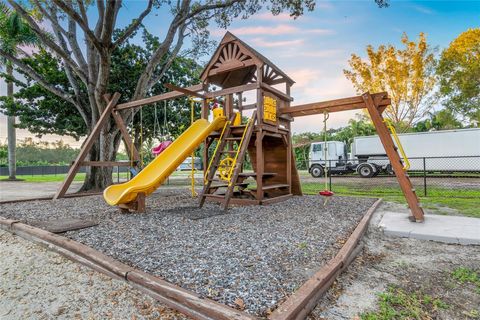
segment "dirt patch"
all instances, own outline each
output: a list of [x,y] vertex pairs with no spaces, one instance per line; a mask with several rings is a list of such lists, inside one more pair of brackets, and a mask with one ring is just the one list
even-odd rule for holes
[[371,311],[378,311],[382,304],[378,294],[392,292],[397,295],[404,293],[408,295],[414,294],[425,303],[425,299],[438,299],[437,306],[426,301],[426,308],[433,319],[474,319],[480,315],[480,291],[476,285],[467,281],[462,283],[453,275],[461,268],[480,272],[480,246],[470,246],[452,245],[420,240],[395,238],[386,237],[377,226],[383,211],[402,211],[408,213],[403,206],[397,204],[385,203],[379,209],[372,220],[369,230],[363,241],[364,245],[363,252],[337,281],[311,315],[309,319],[351,319]]

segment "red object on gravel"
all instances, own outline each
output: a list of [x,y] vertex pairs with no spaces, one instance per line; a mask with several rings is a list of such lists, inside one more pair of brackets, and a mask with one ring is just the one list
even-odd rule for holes
[[328,197],[332,196],[335,194],[331,191],[327,190],[322,190],[324,191],[320,191],[319,194],[320,195]]

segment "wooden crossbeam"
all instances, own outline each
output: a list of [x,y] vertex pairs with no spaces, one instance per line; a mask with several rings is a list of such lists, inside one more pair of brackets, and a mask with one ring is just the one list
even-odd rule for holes
[[249,83],[251,84],[247,84],[229,88],[219,90],[206,93],[205,96],[208,98],[214,98],[216,97],[225,95],[238,93],[253,90],[259,88],[259,84],[257,83]]
[[200,94],[195,91],[185,88],[180,87],[169,83],[165,83],[167,84],[164,84],[165,87],[173,91],[175,91],[183,93],[190,96],[194,96],[199,98],[206,99],[206,98],[204,95]]
[[286,101],[293,101],[293,98],[277,89],[269,85],[264,82],[261,82],[261,88],[272,93],[276,95],[280,98]]
[[[146,98],[119,104],[115,108],[115,110],[120,110],[129,109],[165,100],[168,100],[184,96],[186,93],[175,91],[166,93]],[[203,84],[199,84],[185,88],[187,90],[191,91],[196,92],[204,90]]]
[[[294,117],[307,116],[317,114],[321,114],[326,111],[330,113],[335,112],[367,108],[362,96],[355,96],[351,97],[333,100],[325,101],[293,106],[286,108],[280,109],[280,113],[284,114],[288,114]],[[381,93],[372,94],[372,98],[378,107],[383,111],[384,108],[389,105],[391,101],[388,97],[386,91]]]

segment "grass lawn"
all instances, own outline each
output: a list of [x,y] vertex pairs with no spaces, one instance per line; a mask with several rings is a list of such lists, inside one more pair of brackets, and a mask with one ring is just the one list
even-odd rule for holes
[[[416,283],[407,283],[403,282],[400,286],[391,284],[387,291],[378,294],[377,306],[375,310],[365,312],[360,315],[360,320],[386,320],[409,319],[435,319],[439,318],[460,319],[480,319],[480,309],[472,308],[480,293],[480,274],[475,270],[465,267],[458,267],[448,274],[444,273],[440,279],[435,279],[436,281],[426,281],[420,286]],[[451,292],[455,291],[465,296],[459,299]],[[465,297],[470,298],[465,302]]]
[[[24,180],[27,182],[62,182],[65,178],[66,174],[59,174],[55,175],[17,175],[17,178]],[[188,179],[190,175],[190,171],[176,171],[169,177],[175,177]],[[83,181],[85,177],[85,173],[77,173],[73,181]],[[123,172],[119,174],[120,179],[126,179],[129,173]],[[117,180],[117,174],[114,172],[113,177],[114,182],[118,181]],[[197,172],[195,175],[197,179],[203,176]],[[7,179],[9,176],[0,176],[0,180]]]
[[[434,187],[429,187],[428,191],[429,197],[419,197],[424,208],[428,209],[437,213],[446,213],[445,208],[455,209],[464,216],[480,217],[480,189],[471,189],[462,191],[462,198],[454,197],[451,190]],[[400,189],[386,186],[378,187],[368,187],[364,186],[356,187],[345,185],[334,184],[332,188],[335,194],[349,196],[374,197],[380,197],[387,201],[402,203],[406,202]],[[323,189],[323,183],[302,183],[302,189],[305,194],[316,194]]]

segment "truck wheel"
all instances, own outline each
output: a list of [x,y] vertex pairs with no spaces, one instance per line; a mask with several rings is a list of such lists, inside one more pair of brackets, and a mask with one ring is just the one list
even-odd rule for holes
[[324,170],[322,166],[318,165],[313,165],[310,170],[311,175],[316,178],[322,177],[324,174]]
[[370,178],[374,176],[376,171],[372,164],[367,163],[363,163],[365,164],[362,164],[357,167],[357,171],[361,177],[366,178]]

